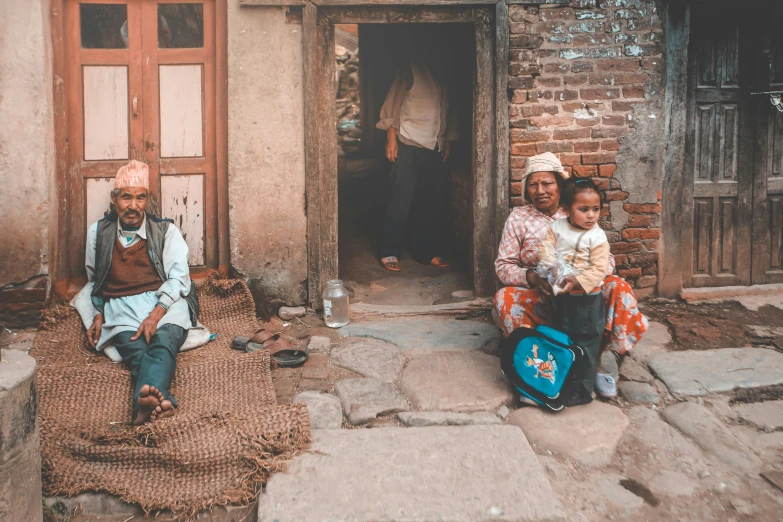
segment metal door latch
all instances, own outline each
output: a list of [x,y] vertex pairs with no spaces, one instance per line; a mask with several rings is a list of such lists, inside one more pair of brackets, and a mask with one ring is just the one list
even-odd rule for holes
[[780,112],[783,112],[783,102],[780,97],[783,96],[783,91],[768,91],[764,92],[751,93],[751,95],[769,95],[771,104]]

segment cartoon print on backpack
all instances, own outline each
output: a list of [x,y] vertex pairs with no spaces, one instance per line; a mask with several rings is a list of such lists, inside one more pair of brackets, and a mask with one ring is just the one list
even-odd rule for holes
[[534,377],[537,378],[540,376],[546,379],[549,379],[553,385],[555,381],[555,373],[557,369],[557,364],[552,354],[549,353],[547,362],[539,358],[538,357],[538,345],[534,344],[532,347],[532,352],[533,354],[532,359],[529,355],[526,359],[526,365],[535,368],[535,372]]

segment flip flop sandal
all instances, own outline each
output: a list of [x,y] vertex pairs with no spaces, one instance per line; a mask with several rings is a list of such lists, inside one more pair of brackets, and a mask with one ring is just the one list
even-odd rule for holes
[[597,372],[596,377],[595,389],[600,396],[604,398],[612,398],[617,396],[617,389],[616,382],[610,374],[598,373]]
[[272,357],[279,367],[286,368],[298,367],[306,362],[308,355],[307,350],[298,350],[294,349],[290,342],[283,338],[278,334],[273,334],[264,328],[260,328],[252,337],[248,338],[244,347],[240,347],[245,337],[236,337],[232,343],[232,347],[243,350],[249,353],[264,349],[269,350]]
[[392,272],[398,272],[402,270],[399,264],[398,258],[395,256],[389,256],[381,259],[380,261],[383,267]]
[[433,266],[440,268],[446,268],[450,266],[451,265],[442,258],[437,256],[431,260],[430,264]]

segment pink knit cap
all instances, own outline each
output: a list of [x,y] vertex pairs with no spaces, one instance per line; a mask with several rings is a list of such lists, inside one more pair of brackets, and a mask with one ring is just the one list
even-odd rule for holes
[[117,189],[133,187],[149,189],[149,169],[147,164],[136,160],[131,160],[129,163],[119,169],[115,177],[114,188]]

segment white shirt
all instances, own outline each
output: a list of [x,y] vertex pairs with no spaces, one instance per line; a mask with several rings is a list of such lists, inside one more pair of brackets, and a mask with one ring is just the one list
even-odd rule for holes
[[[100,338],[95,349],[102,350],[116,334],[126,331],[135,332],[159,302],[169,308],[158,324],[158,328],[165,324],[173,324],[188,330],[192,325],[187,301],[181,298],[188,295],[191,283],[188,262],[188,247],[180,232],[174,224],[169,224],[165,236],[162,262],[167,279],[158,290],[130,296],[107,299],[104,308],[104,321]],[[95,282],[95,265],[98,222],[88,227],[85,260],[88,281]],[[146,238],[146,214],[139,229],[135,231],[125,231],[118,219],[117,235],[123,247],[127,248]],[[93,318],[99,311],[94,309]]]

